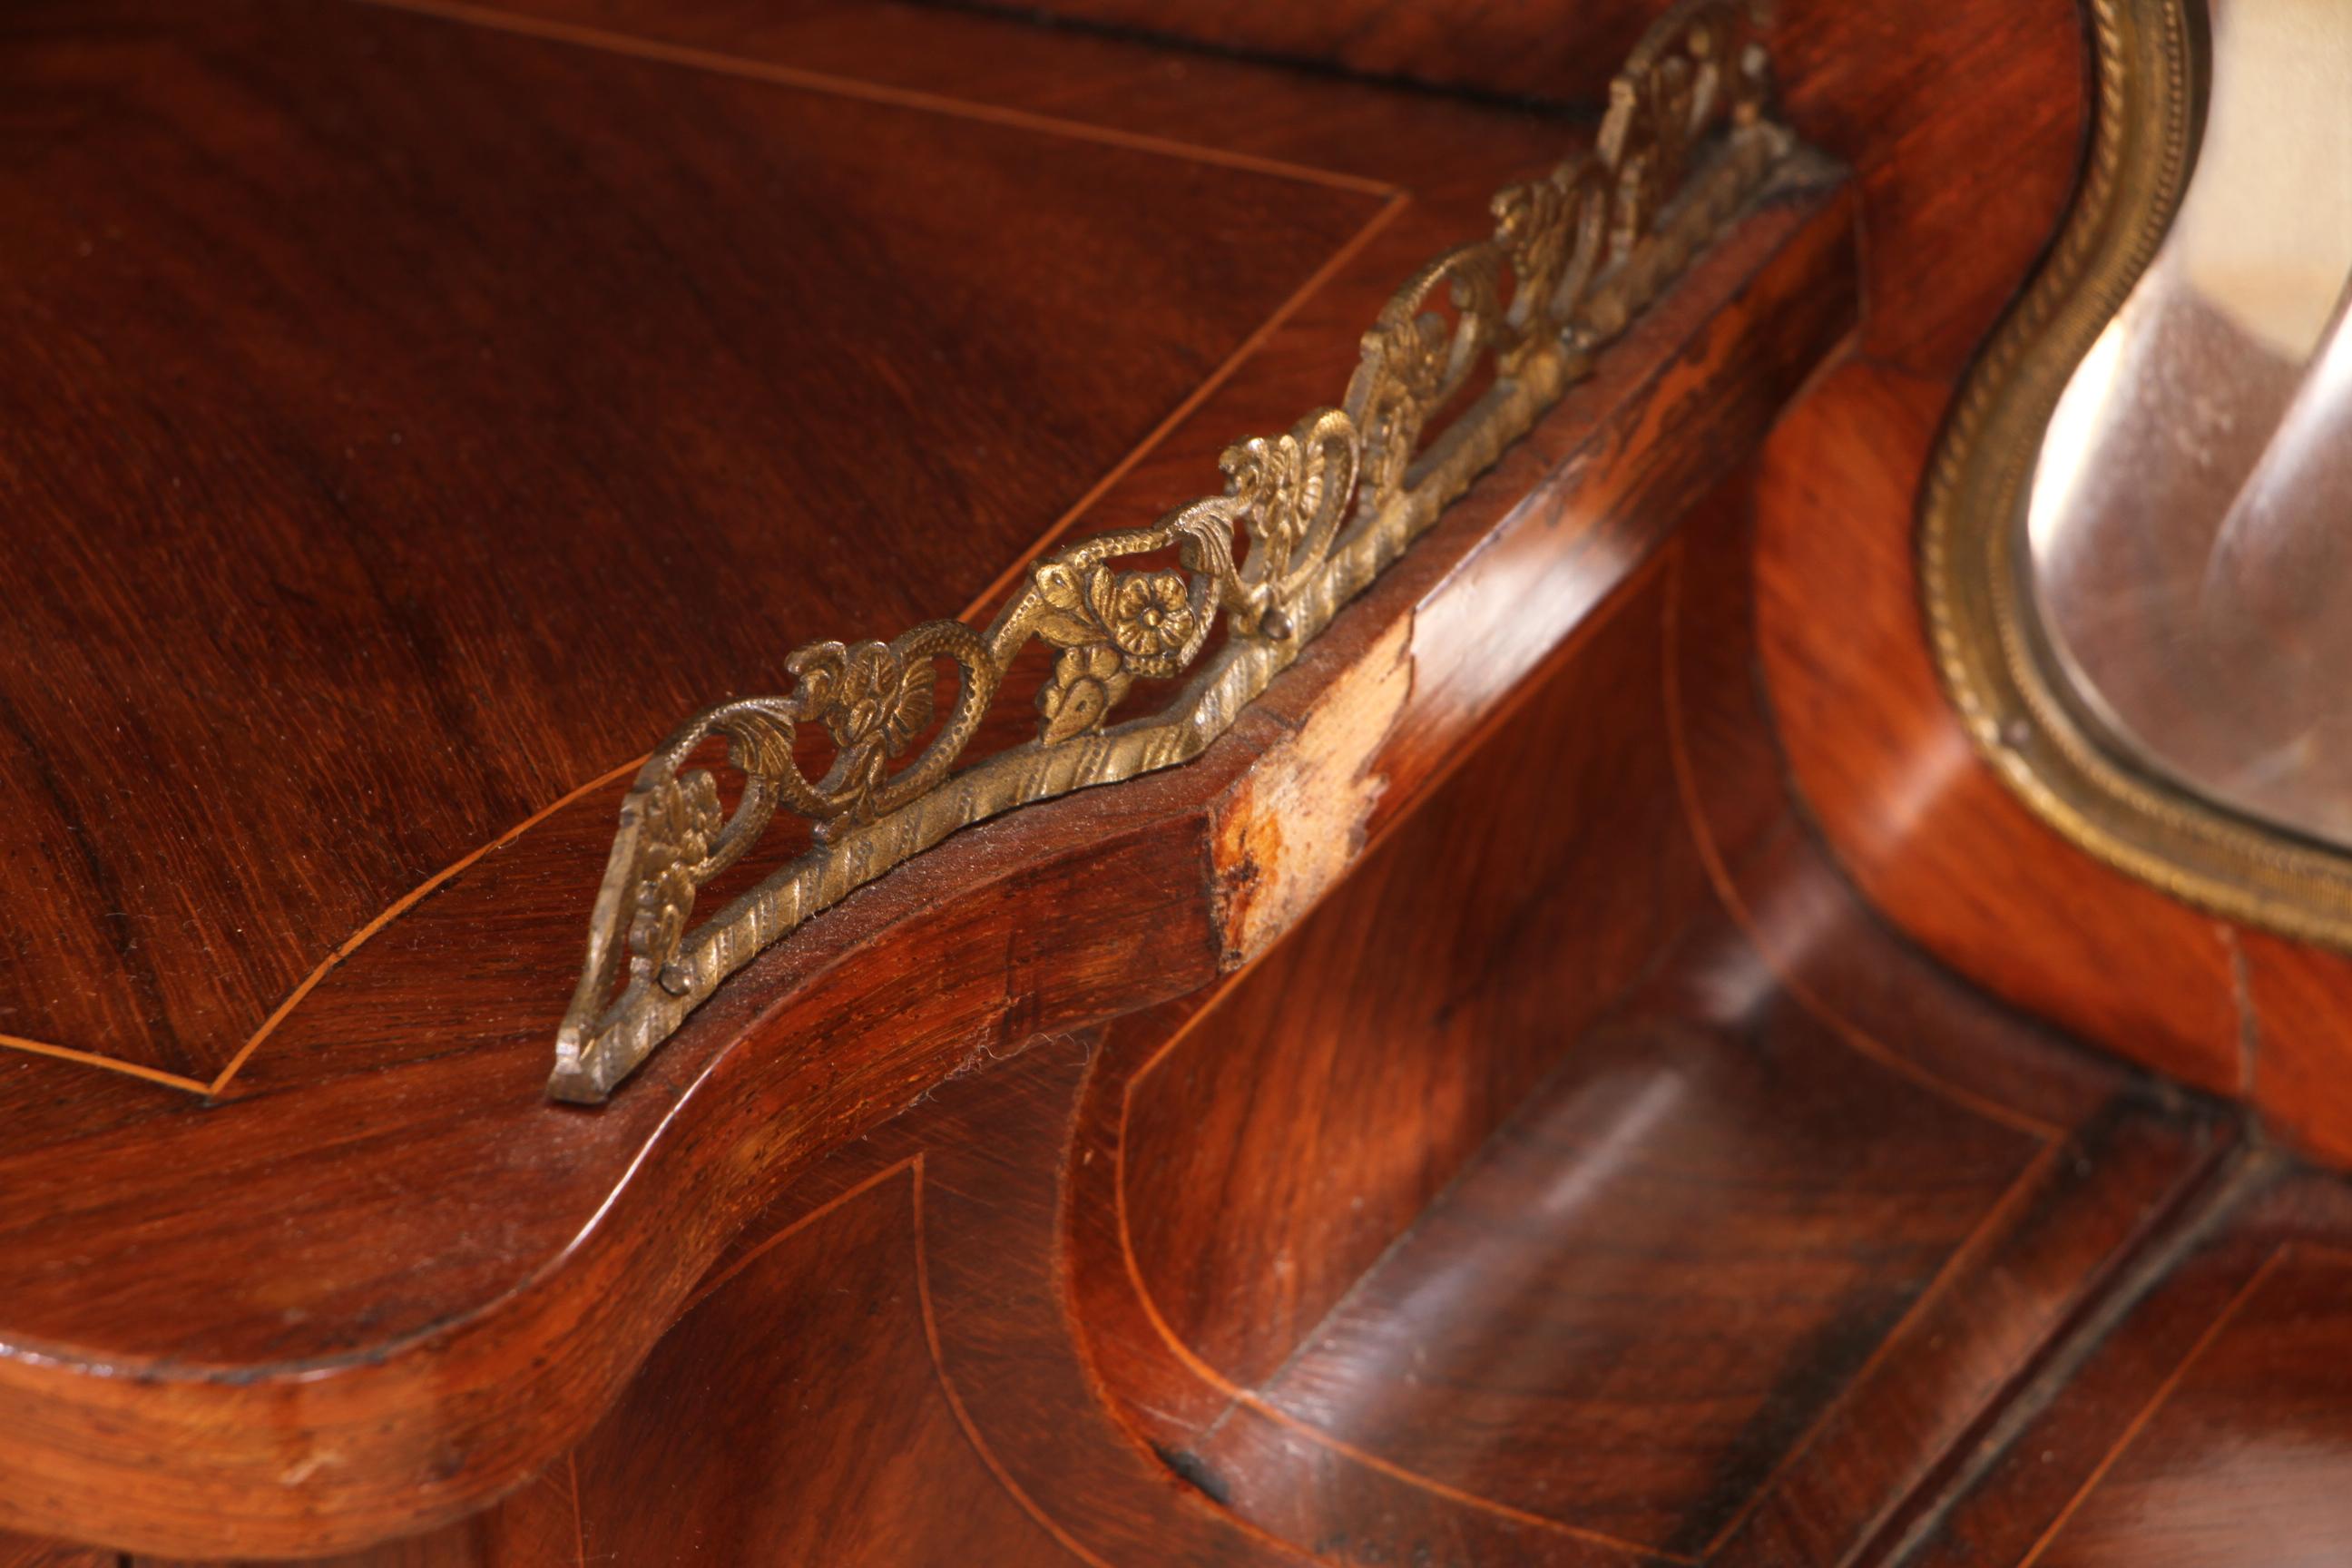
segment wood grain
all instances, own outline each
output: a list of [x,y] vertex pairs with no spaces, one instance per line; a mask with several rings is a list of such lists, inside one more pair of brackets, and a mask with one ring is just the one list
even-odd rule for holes
[[2266,1123],[2294,1147],[2339,1170],[2352,1165],[2352,1071],[2347,1071],[2346,1047],[2347,1018],[2352,1018],[2352,958],[2250,930],[2231,933],[2242,977],[2241,1045],[2245,1094]]
[[[1865,344],[1870,354],[1945,379],[1961,369],[2050,235],[2074,183],[2087,121],[2085,16],[2074,0],[1979,0],[1927,6],[1855,5],[1844,0],[1781,0],[1769,8],[1771,54],[1788,116],[1808,138],[1855,168],[1871,259]],[[1570,8],[1529,0],[1330,0],[1313,5],[1263,5],[1247,0],[1000,0],[995,8],[1369,75],[1573,106],[1599,105],[1618,63],[1661,6],[1638,0],[1588,0]],[[858,26],[817,0],[796,6],[798,34],[820,33],[846,49]],[[569,13],[631,9],[608,0],[530,0],[536,8]]]
[[[1713,1026],[1687,1018],[1687,998],[1652,996],[1576,1038],[1567,1066],[1278,1372],[1254,1390],[1281,1424],[1240,1415],[1201,1443],[1202,1462],[1231,1483],[1244,1511],[1279,1518],[1314,1506],[1289,1467],[1258,1458],[1266,1444],[1302,1447],[1288,1423],[1511,1516],[1623,1543],[1629,1552],[1696,1558],[1740,1521],[1779,1464],[2031,1170],[2045,1146],[2033,1134],[1982,1120],[1853,1056],[1816,1022],[1785,1005]],[[1702,941],[1685,962],[1720,966],[1724,955]],[[1688,990],[1687,973],[1659,989]]]
[[769,1248],[674,1329],[578,1456],[583,1501],[581,1548],[587,1561],[898,1564],[959,1561],[1026,1563],[1063,1558],[1048,1531],[1008,1494],[969,1440],[931,1361],[912,1164],[898,1164],[892,1175]]
[[[1125,1129],[1122,1201],[1146,1290],[1176,1336],[1230,1380],[1251,1384],[1271,1374],[1556,1063],[1559,1050],[1642,970],[1706,895],[1697,859],[1665,829],[1675,810],[1670,761],[1650,719],[1664,649],[1654,623],[1620,626],[1622,598],[1580,632],[1537,697],[1519,706],[1423,814],[1388,837],[1334,896],[1194,1025],[1180,1053],[1146,1061],[1118,1087]],[[1097,1070],[1095,1093],[1108,1091],[1115,1068]]]
[[[1595,815],[1497,812],[1509,771],[1457,777],[1372,855],[1358,878],[1206,1011],[1164,1010],[1112,1029],[1080,1118],[1073,1184],[1073,1281],[1107,1384],[1182,1474],[1265,1528],[1329,1562],[1829,1563],[1865,1547],[2197,1185],[2220,1142],[2196,1117],[1989,1006],[1875,927],[1794,826],[1749,679],[1740,508],[1717,505],[1521,712],[1530,731],[1491,744],[1559,747],[1558,771],[1605,767],[1622,784],[1655,767],[1674,812],[1645,816],[1637,787],[1606,791]],[[1619,922],[1567,914],[1601,898],[1674,909],[1641,866],[1711,885],[1722,908],[1691,901],[1647,984],[1606,961]],[[1402,897],[1424,846],[1473,834],[1490,874],[1444,902],[1469,941],[1438,942]],[[1533,1064],[1556,1069],[1530,1106],[1457,1178],[1487,1087]],[[1552,961],[1521,966],[1475,938],[1508,909]],[[1549,877],[1549,904],[1505,868],[1517,858]]]
[[[2338,1161],[2352,1145],[2352,1117],[2333,1090],[2346,993],[2327,955],[2230,931],[2093,863],[2032,822],[1978,762],[1954,723],[1927,658],[1907,555],[1917,477],[1958,374],[2056,226],[2075,175],[2086,105],[2082,18],[2073,5],[1948,5],[1927,12],[1845,5],[1777,5],[1774,52],[1791,115],[1811,137],[1857,166],[1868,260],[1863,346],[1869,360],[1824,381],[1777,437],[1757,504],[1767,573],[1767,664],[1791,763],[1828,838],[1874,902],[1946,960],[2013,1000],[2116,1050],[2207,1088],[2255,1095],[2282,1134]],[[1598,87],[1593,62],[1559,58],[1562,33],[1534,7],[1393,6],[1373,0],[1303,14],[1204,1],[1141,16],[1119,0],[1059,0],[1057,14],[1237,47],[1511,92],[1576,99]],[[2240,1005],[2239,953],[2250,977]]]
[[[1757,216],[1200,764],[967,833],[762,958],[601,1113],[545,1107],[535,1091],[616,793],[592,787],[400,912],[288,1012],[223,1100],[6,1052],[5,1252],[0,1368],[0,1518],[172,1553],[344,1553],[340,1568],[545,1568],[590,1561],[993,1564],[1531,1563],[2217,1563],[2332,1560],[2336,1412],[2344,1199],[2310,1179],[2204,1212],[2230,1131],[2198,1103],[2079,1053],[1960,984],[1875,921],[1854,889],[1999,994],[2198,1084],[2248,1092],[2313,1148],[2343,1148],[2334,961],[2210,925],[2053,846],[1957,742],[1918,639],[1906,545],[1913,488],[1954,374],[2048,231],[2071,174],[2083,101],[2077,18],[2062,0],[1895,15],[1807,2],[1778,21],[1790,111],[1858,176]],[[858,631],[985,602],[1045,532],[1135,521],[1202,488],[1219,444],[1329,397],[1385,290],[1567,139],[1562,119],[919,7],[425,1],[387,10],[23,13],[0,57],[5,110],[54,163],[0,172],[0,200],[67,174],[86,197],[1,242],[35,321],[0,382],[76,377],[40,428],[142,442],[110,468],[18,454],[10,491],[152,502],[155,533],[251,509],[255,551],[329,496],[355,553],[334,595],[264,572],[143,570],[123,625],[194,615],[165,588],[236,581],[238,615],[142,658],[279,660],[241,728],[178,711],[183,763],[252,773],[247,847],[364,830],[370,859],[210,888],[196,923],[137,946],[147,990],[68,995],[53,963],[12,970],[56,1006],[146,1031],[121,1059],[194,1083],[350,930],[652,736],[592,696],[635,658],[673,714],[730,682],[768,685],[796,619],[855,611]],[[1217,44],[1569,100],[1591,94],[1634,13],[1347,6],[1278,16],[1197,0],[1157,20]],[[342,626],[425,689],[444,750],[374,769],[354,717],[302,696]],[[560,549],[745,611],[684,638],[551,612],[600,588],[504,576]],[[131,341],[213,395],[183,407],[107,358]],[[86,570],[97,545],[59,528],[18,547],[41,570]],[[1860,349],[1764,441],[1770,420],[1856,321]],[[190,957],[252,912],[252,952],[210,977]],[[940,359],[936,404],[856,360]],[[177,85],[152,122],[104,121],[134,83]],[[873,431],[905,425],[925,461],[873,467]],[[115,741],[44,737],[77,780]],[[455,401],[425,395],[485,342],[498,351]],[[1082,352],[1090,334],[1149,363],[1122,380]],[[84,957],[132,900],[82,904]],[[393,79],[477,89],[457,116]],[[168,491],[181,442],[204,499]],[[1034,426],[1044,461],[999,472]]]
[[2228,947],[2214,921],[2073,850],[2036,820],[1978,758],[1938,687],[1919,620],[1909,535],[1915,480],[1927,458],[1946,392],[1937,383],[1856,363],[1817,388],[1774,436],[1756,483],[1758,604],[1761,658],[1781,743],[1799,787],[1838,858],[1871,901],[1943,959],[2023,1007],[2190,1083],[2229,1093],[2238,1089],[2241,1053]]
[[2159,1568],[2237,1568],[2241,1564],[2318,1564],[2339,1561],[2351,1518],[2341,1482],[2342,1454],[2352,1434],[2352,1394],[2341,1371],[2352,1270],[2352,1192],[2337,1178],[2291,1173],[2273,1159],[2252,1162],[2168,1270],[2078,1355],[2063,1383],[1945,1511],[1915,1561],[1930,1568],[1960,1563],[2080,1566],[2126,1562]]
[[18,1536],[0,1536],[0,1568],[116,1568],[115,1554]]
[[[1907,556],[1917,478],[1958,374],[2055,227],[2075,179],[2087,102],[2080,8],[2057,3],[1914,8],[1777,5],[1773,51],[1790,114],[1810,137],[1856,165],[1868,261],[1862,363],[1824,380],[1778,437],[1759,504],[1759,542],[1768,558],[1768,667],[1791,763],[1842,864],[1908,933],[2003,995],[2116,1051],[2205,1087],[2252,1097],[2279,1134],[2330,1162],[2352,1158],[2352,1110],[2336,1091],[2347,988],[2331,954],[2226,927],[2105,870],[2032,822],[1982,768],[1956,728],[1927,658]],[[1194,41],[1566,101],[1590,98],[1610,57],[1564,58],[1571,34],[1538,7],[1396,6],[1373,0],[1305,13],[1205,1],[1139,14],[1122,0],[1056,0],[1055,14]],[[790,26],[796,37],[824,36],[846,57],[865,47],[858,28],[814,5]],[[1590,18],[1601,34],[1622,19],[1607,7]]]
[[[792,643],[958,613],[1381,208],[1377,190],[703,72],[362,7],[210,7],[18,12],[0,84],[17,150],[0,189],[11,332],[0,373],[6,530],[0,574],[31,584],[0,691],[8,731],[0,915],[16,946],[0,981],[0,1030],[209,1079],[320,962],[428,878],[631,759],[701,702],[772,686]],[[658,148],[611,133],[625,123],[663,125]]]
[[2336,1560],[2352,1531],[2352,1501],[2342,1484],[2341,1458],[2352,1436],[2352,1381],[2340,1350],[2352,1325],[2352,1252],[2294,1245],[2272,1255],[2225,1307],[2140,1415],[2090,1490],[2057,1524],[2035,1560],[2055,1568],[2129,1559],[2142,1563],[2316,1564]]
[[1429,0],[1345,0],[1311,6],[1268,5],[1236,0],[984,0],[983,6],[1011,15],[1042,15],[1087,26],[1306,62],[1353,73],[1563,102],[1594,100],[1659,8],[1640,0],[1601,0],[1579,8],[1571,26],[1548,0],[1487,0],[1476,5]]
[[[1075,1035],[1016,1040],[825,1159],[761,1215],[578,1455],[583,1549],[639,1563],[797,1560],[934,1565],[1375,1563],[1832,1563],[1848,1559],[2000,1403],[2192,1193],[2222,1142],[2210,1120],[1984,1004],[1875,927],[1789,823],[1748,670],[1738,509],[1711,502],[1664,563],[1628,584],[1457,773],[1418,795],[1290,940],[1222,989]],[[1115,1342],[1132,1326],[1150,1247],[1218,1216],[1236,1230],[1318,1212],[1343,1251],[1347,1184],[1307,1180],[1369,1148],[1418,1149],[1436,1177],[1471,1166],[1319,1324],[1291,1310],[1276,1245],[1255,1275],[1233,1267],[1205,1323],[1266,1312],[1298,1326],[1300,1352],[1253,1389],[1217,1385],[1190,1445],[1165,1441],[1167,1380],[1140,1390]],[[1204,1159],[1119,1183],[1122,1130],[1098,1113],[1127,1089],[1213,1106],[1231,1092],[1186,1065],[1255,1051],[1270,1079],[1326,1079],[1333,1114],[1302,1127],[1199,1124],[1206,1143],[1252,1163],[1248,1182],[1221,1185]],[[1315,1011],[1243,1016],[1262,984],[1335,1004],[1386,967],[1454,977],[1446,1005],[1379,1007],[1355,1030],[1374,1064],[1420,1074],[1402,1097],[1344,1057],[1297,1049]],[[1476,942],[1440,942],[1398,889],[1433,843],[1465,840],[1475,859],[1543,869],[1475,883],[1461,909],[1467,923],[1528,914],[1527,961],[1494,963]],[[1658,973],[1610,965],[1612,922],[1563,918],[1648,852],[1687,882]],[[1496,810],[1543,762],[1662,783],[1609,794],[1616,816]],[[1554,1080],[1473,1161],[1456,1108],[1494,1093],[1522,1060],[1559,1063]],[[1554,1026],[1587,986],[1613,1004],[1595,1023]],[[1128,1235],[1121,1217],[1157,1211],[1178,1223]],[[450,1558],[539,1568],[567,1556]],[[1416,973],[1391,994],[1446,996]]]
[[[819,1562],[851,1568],[951,1568],[960,1564],[1213,1564],[1251,1568],[1300,1561],[1174,1480],[1093,1395],[1076,1328],[1063,1310],[1057,1275],[1058,1210],[1069,1114],[1096,1050],[1085,1035],[1021,1041],[986,1069],[951,1081],[860,1148],[841,1150],[817,1182],[839,1190],[823,1203],[790,1193],[758,1225],[767,1234],[663,1342],[634,1390],[581,1447],[583,1551],[648,1567],[706,1562]],[[659,1450],[663,1497],[686,1500],[683,1525],[643,1506],[647,1452]],[[557,1560],[525,1558],[494,1560],[499,1568],[551,1568]]]
[[[69,1096],[43,1113],[48,1142],[0,1152],[0,1182],[58,1195],[7,1217],[4,1243],[23,1268],[0,1338],[43,1354],[0,1361],[1,1515],[154,1552],[292,1553],[341,1549],[461,1515],[544,1465],[583,1433],[737,1229],[803,1171],[947,1079],[1038,1034],[1075,1027],[1199,987],[1225,962],[1213,846],[1236,785],[1298,733],[1320,695],[1459,592],[1488,599],[1499,584],[1470,562],[1503,563],[1528,591],[1522,615],[1479,640],[1402,635],[1421,680],[1389,747],[1369,760],[1395,811],[1444,768],[1508,689],[1631,571],[1845,332],[1853,294],[1850,213],[1834,190],[1791,192],[1738,227],[1511,459],[1499,467],[1208,756],[1185,769],[1055,803],[953,839],[772,950],[695,1018],[614,1105],[587,1115],[544,1104],[535,1089],[575,950],[579,902],[608,841],[612,797],[586,795],[457,878],[333,970],[250,1062],[227,1102]],[[1339,384],[1360,327],[1395,280],[1349,264],[1266,345],[1266,378],[1219,393],[1303,407]],[[1470,226],[1476,214],[1436,205],[1391,223]],[[1168,439],[1209,420],[1233,412],[1213,397]],[[163,1370],[147,1384],[116,1375],[131,1365]]]
[[[584,1568],[575,1462],[569,1455],[507,1496],[496,1507],[439,1530],[390,1541],[330,1558],[307,1559],[305,1568]],[[272,1559],[197,1560],[106,1554],[108,1568],[264,1568]]]
[[1979,758],[1953,715],[1927,645],[1912,557],[1916,499],[1930,451],[1967,362],[2062,216],[2083,126],[2080,27],[2053,6],[1950,6],[1927,16],[1846,6],[1852,33],[1785,13],[1781,58],[1799,123],[1858,165],[1867,254],[1863,358],[1823,378],[1775,433],[1755,491],[1763,665],[1787,761],[1822,836],[1872,903],[1944,961],[2010,1001],[2110,1050],[2194,1085],[2251,1100],[2279,1136],[2334,1163],[2352,1158],[2352,1106],[2337,1089],[2352,985],[2336,956],[2231,926],[2105,868],[2036,822]]

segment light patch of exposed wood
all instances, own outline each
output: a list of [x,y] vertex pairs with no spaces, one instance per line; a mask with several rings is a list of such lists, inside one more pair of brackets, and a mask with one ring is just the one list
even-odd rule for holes
[[1398,619],[1327,689],[1302,727],[1262,756],[1217,809],[1210,837],[1214,922],[1222,942],[1222,965],[1231,970],[1254,958],[1298,921],[1362,853],[1369,820],[1388,783],[1374,763],[1406,707],[1412,689],[1412,616]]

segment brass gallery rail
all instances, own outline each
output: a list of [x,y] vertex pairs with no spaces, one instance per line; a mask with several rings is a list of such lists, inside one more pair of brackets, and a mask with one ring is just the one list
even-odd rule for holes
[[[1798,152],[1793,134],[1768,117],[1769,66],[1747,13],[1727,0],[1685,0],[1649,32],[1614,81],[1595,148],[1494,197],[1494,236],[1443,253],[1399,289],[1370,327],[1341,406],[1310,412],[1286,434],[1237,442],[1221,457],[1226,492],[1180,507],[1153,526],[1090,537],[1048,556],[985,633],[955,620],[924,623],[890,642],[816,642],[790,655],[791,693],[728,702],[696,714],[652,755],[633,783],[593,913],[586,962],[559,1033],[551,1095],[599,1102],[734,971],[810,917],[959,829],[1023,805],[1193,759],[1570,385],[1688,262]],[[1034,637],[1055,652],[1035,739],[952,773],[1018,655]],[[698,892],[758,843],[780,804],[815,821],[815,845],[698,927],[688,927]],[[1233,633],[1165,710],[1113,726],[1108,721],[1136,679],[1169,679],[1192,669],[1221,612]],[[723,737],[744,786],[730,816],[711,773],[687,763],[712,737]],[[821,724],[835,750],[830,769],[812,782],[794,761],[800,725]],[[959,695],[942,722],[932,703],[938,661],[956,666]],[[1423,445],[1433,423],[1490,363],[1492,384]],[[1120,570],[1113,563],[1173,550],[1178,568]],[[891,766],[937,725],[931,740],[903,767]]]

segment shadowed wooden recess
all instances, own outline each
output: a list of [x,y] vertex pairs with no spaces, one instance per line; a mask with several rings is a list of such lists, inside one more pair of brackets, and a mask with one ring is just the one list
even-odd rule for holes
[[[1464,776],[1370,857],[1345,890],[1207,1011],[1168,1028],[1113,1029],[1081,1122],[1074,1265],[1081,1313],[1098,1311],[1105,1380],[1181,1471],[1244,1516],[1337,1562],[1750,1563],[1846,1561],[1925,1483],[2072,1317],[2199,1186],[2219,1144],[2211,1130],[2126,1079],[2071,1059],[1906,954],[1853,901],[1793,830],[1745,678],[1735,517],[1709,521],[1684,540],[1663,577],[1634,592],[1525,711],[1521,739],[1493,743],[1497,764]],[[1462,823],[1522,825],[1496,782],[1542,778],[1596,808],[1556,816],[1542,842],[1496,826],[1451,902],[1460,939],[1437,942],[1412,917],[1414,891],[1462,848]],[[1636,963],[1611,955],[1627,928],[1590,919],[1580,890],[1610,886],[1664,921]],[[1119,1260],[1090,1267],[1088,1208],[1125,1229]]]
[[2179,1243],[2165,1267],[2047,1391],[2006,1442],[1971,1474],[1969,1487],[1925,1527],[1916,1561],[1927,1568],[1983,1563],[2068,1566],[2127,1562],[2164,1568],[2233,1568],[2241,1563],[2310,1566],[2340,1561],[2352,1520],[2341,1477],[2352,1437],[2352,1387],[2347,1387],[2341,1346],[2352,1326],[2352,1189],[2340,1180],[2294,1173],[2274,1158],[2251,1161],[2236,1175],[2227,1202]]

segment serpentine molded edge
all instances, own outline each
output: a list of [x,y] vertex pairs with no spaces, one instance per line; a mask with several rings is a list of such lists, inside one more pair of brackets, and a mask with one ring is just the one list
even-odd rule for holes
[[[624,800],[580,978],[560,1029],[549,1094],[564,1101],[600,1102],[736,970],[812,916],[958,830],[1015,807],[1185,762],[1198,755],[1511,444],[1521,437],[1798,149],[1790,131],[1769,118],[1769,70],[1752,13],[1734,0],[1684,0],[1651,28],[1613,80],[1595,147],[1493,198],[1494,235],[1444,252],[1410,279],[1375,319],[1340,406],[1312,411],[1285,434],[1237,441],[1221,456],[1225,492],[1180,506],[1151,527],[1105,533],[1053,552],[984,633],[956,620],[924,623],[890,642],[811,643],[788,657],[792,692],[721,703],[689,719],[646,761]],[[1020,652],[1034,637],[1055,652],[1035,739],[953,772]],[[690,930],[697,894],[760,841],[781,804],[814,821],[814,846]],[[1192,670],[1221,613],[1232,632],[1164,710],[1112,726],[1109,716],[1137,679],[1169,679]],[[686,764],[714,736],[744,782],[731,816],[711,772]],[[835,753],[824,775],[811,781],[794,758],[803,725],[821,725]],[[1490,363],[1494,380],[1423,447],[1430,426]],[[933,699],[940,661],[956,668],[958,696],[942,721]],[[1115,562],[1173,552],[1178,564],[1120,570]],[[910,763],[892,765],[937,727]]]

